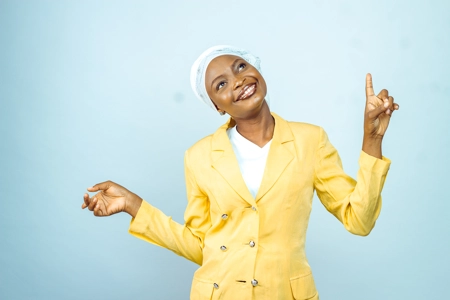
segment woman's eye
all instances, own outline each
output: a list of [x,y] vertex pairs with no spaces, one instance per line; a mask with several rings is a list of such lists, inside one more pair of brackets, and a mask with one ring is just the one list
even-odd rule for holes
[[240,63],[242,64],[239,64],[238,70],[240,71],[246,67],[246,64],[244,63]]
[[216,87],[217,91],[218,90],[224,87],[225,83],[226,82],[221,81],[223,82],[218,83],[218,85]]

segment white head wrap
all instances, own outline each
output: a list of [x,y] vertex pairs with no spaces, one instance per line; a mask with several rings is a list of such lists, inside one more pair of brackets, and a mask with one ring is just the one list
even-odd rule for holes
[[[215,58],[222,55],[232,55],[240,57],[244,59],[254,67],[262,74],[260,66],[261,61],[258,57],[243,49],[240,49],[232,46],[226,45],[217,45],[219,46],[214,46],[208,49],[199,56],[192,66],[191,71],[190,78],[191,82],[191,86],[196,96],[202,101],[209,106],[215,111],[217,111],[216,107],[212,101],[209,97],[206,90],[205,83],[205,76],[206,70],[210,62]],[[268,98],[267,94],[265,98],[268,103]]]

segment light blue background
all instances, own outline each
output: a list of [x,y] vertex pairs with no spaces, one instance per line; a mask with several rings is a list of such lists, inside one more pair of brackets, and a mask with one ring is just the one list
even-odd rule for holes
[[383,194],[383,208],[374,231],[366,238],[352,235],[315,199],[308,235],[307,252],[322,299],[444,299],[448,297],[449,272],[450,200],[448,193],[450,126],[450,5],[447,1],[13,1],[0,1],[0,299],[188,299],[192,275],[197,266],[166,250],[143,242],[127,234],[130,216],[123,214],[107,218],[95,218],[88,210],[81,210],[82,196],[88,186],[110,179],[125,186],[181,223],[186,202],[183,167],[184,151],[202,137],[213,132],[226,120],[195,99],[189,85],[189,72],[192,63],[203,50],[215,44],[232,44],[248,49],[261,57],[272,103],[270,108],[286,119],[323,125],[341,156],[347,172],[355,176],[362,137],[365,73],[372,72],[376,92],[386,87],[402,108],[394,114],[384,142],[383,153],[393,161]]

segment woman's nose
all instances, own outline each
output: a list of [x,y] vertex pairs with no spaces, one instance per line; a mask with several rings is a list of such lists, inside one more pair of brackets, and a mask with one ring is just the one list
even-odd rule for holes
[[234,89],[236,89],[244,85],[245,79],[246,78],[238,78],[240,77],[236,78],[235,84],[234,85]]

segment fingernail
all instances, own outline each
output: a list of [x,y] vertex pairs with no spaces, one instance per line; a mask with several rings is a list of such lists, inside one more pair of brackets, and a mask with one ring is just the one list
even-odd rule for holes
[[385,101],[384,106],[386,109],[389,105],[389,103],[387,102],[386,103]]
[[97,202],[97,198],[95,198],[94,197],[93,202]]

